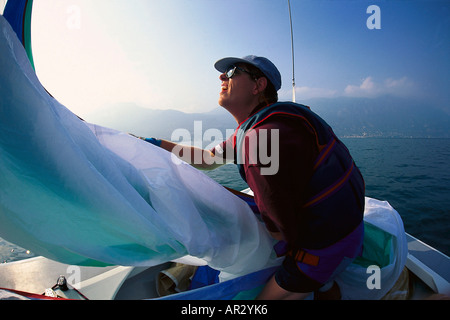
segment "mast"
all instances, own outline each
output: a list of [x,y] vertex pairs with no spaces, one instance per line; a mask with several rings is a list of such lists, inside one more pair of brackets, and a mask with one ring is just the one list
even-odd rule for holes
[[295,102],[295,73],[294,54],[294,48],[293,35],[292,18],[291,11],[290,0],[288,0],[289,14],[290,24],[291,38],[291,42],[292,60],[292,101]]

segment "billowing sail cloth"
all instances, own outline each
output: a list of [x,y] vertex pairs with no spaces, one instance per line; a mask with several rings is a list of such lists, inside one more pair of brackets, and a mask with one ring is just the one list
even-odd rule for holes
[[0,213],[0,236],[37,254],[69,264],[96,266],[107,265],[154,265],[188,255],[200,258],[214,268],[236,275],[244,274],[263,268],[270,260],[273,244],[265,230],[246,203],[202,173],[183,162],[174,160],[170,153],[129,135],[82,121],[48,94],[38,80],[22,45],[6,20],[0,16]]
[[[272,239],[246,203],[200,172],[161,149],[121,132],[84,122],[48,94],[38,80],[31,63],[32,57],[29,45],[29,17],[32,0],[9,0],[5,14],[14,27],[14,31],[4,17],[0,15],[0,237],[31,250],[35,253],[64,263],[91,266],[119,265],[150,266],[180,258],[190,262],[203,263],[221,271],[221,280],[236,279],[175,295],[182,299],[213,298],[218,299],[235,297],[240,291],[256,288],[266,282],[280,261],[274,257]],[[402,221],[398,213],[386,202],[366,198],[364,221],[365,225],[364,251],[337,279],[344,299],[380,299],[390,290],[401,274],[406,261],[407,245]],[[379,268],[380,289],[369,288],[368,269],[374,266]]]

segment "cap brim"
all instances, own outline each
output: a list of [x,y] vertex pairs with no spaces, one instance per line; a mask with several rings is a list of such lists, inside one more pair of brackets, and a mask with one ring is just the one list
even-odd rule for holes
[[219,60],[214,64],[214,66],[218,71],[223,73],[223,72],[227,71],[227,68],[235,64],[240,63],[253,64],[248,61],[240,58],[231,57],[227,57]]

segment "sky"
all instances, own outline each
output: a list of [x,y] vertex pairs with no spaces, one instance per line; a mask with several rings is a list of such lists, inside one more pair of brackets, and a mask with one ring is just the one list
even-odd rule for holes
[[[292,100],[292,55],[288,0],[282,0],[94,0],[35,0],[33,5],[32,40],[34,58],[37,74],[46,89],[56,98],[79,116],[86,117],[93,112],[120,103],[134,103],[143,107],[155,109],[174,109],[186,112],[205,112],[217,108],[220,88],[219,73],[212,67],[218,59],[229,56],[241,57],[250,54],[265,56],[274,62],[281,72],[283,85],[279,93],[280,100]],[[313,98],[333,98],[342,96],[375,98],[386,94],[424,100],[450,113],[450,1],[426,0],[290,0],[294,38],[295,94],[297,102]]]

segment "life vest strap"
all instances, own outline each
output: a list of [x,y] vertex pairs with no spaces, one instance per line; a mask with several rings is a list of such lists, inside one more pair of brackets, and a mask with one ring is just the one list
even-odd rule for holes
[[306,203],[303,207],[306,208],[315,205],[324,200],[336,192],[340,190],[349,179],[354,168],[354,164],[353,160],[351,164],[349,167],[339,179],[334,183],[324,190],[313,197],[308,201]]
[[336,138],[332,138],[328,144],[326,145],[325,146],[318,156],[313,168],[314,171],[330,156],[337,142]]
[[298,262],[313,266],[317,266],[321,257],[314,255],[307,252],[302,249],[299,249],[295,251],[289,251],[288,254],[292,256],[296,262]]
[[314,255],[302,249],[290,249],[285,241],[279,241],[274,247],[276,253],[278,257],[285,256],[290,256],[297,262],[302,263],[313,266],[317,266],[321,257]]

